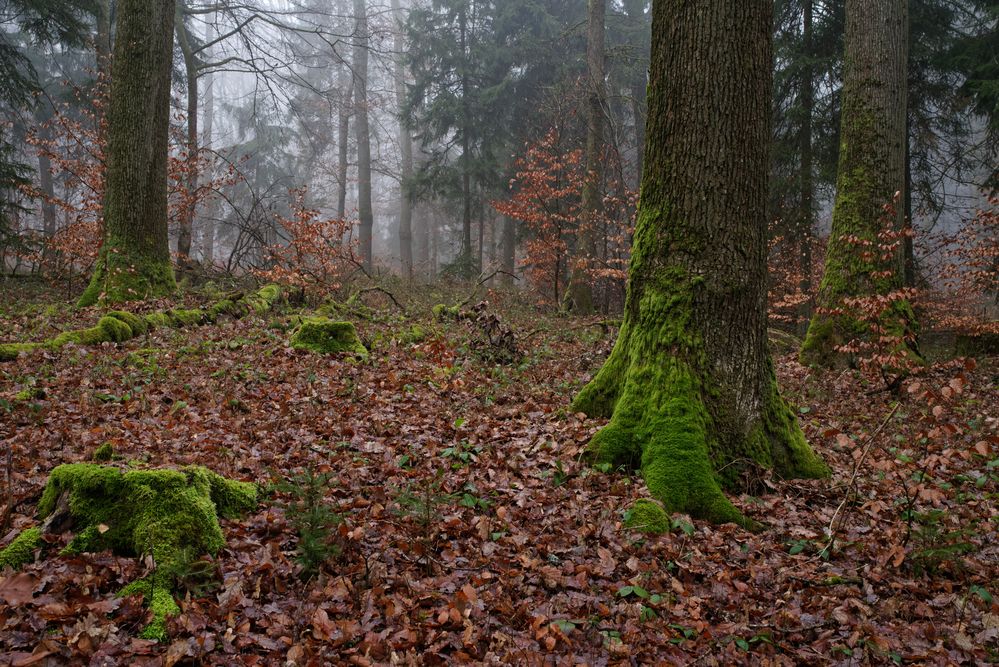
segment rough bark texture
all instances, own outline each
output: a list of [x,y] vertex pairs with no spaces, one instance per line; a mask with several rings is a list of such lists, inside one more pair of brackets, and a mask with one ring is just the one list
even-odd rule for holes
[[401,110],[404,108],[406,93],[404,54],[405,46],[403,32],[404,16],[401,14],[399,0],[392,0],[391,7],[397,21],[394,43],[396,58],[394,77],[396,100],[399,112],[400,174],[401,178],[400,193],[399,228],[400,255],[403,277],[408,280],[413,279],[413,264],[412,199],[409,192],[409,187],[413,172],[413,153],[412,138]]
[[[903,266],[901,250],[886,263],[876,250],[886,204],[891,204],[898,192],[904,197],[896,202],[895,229],[903,228],[905,178],[908,23],[908,6],[906,0],[848,0],[846,7],[846,46],[841,118],[841,140],[832,228],[817,302],[818,310],[811,320],[801,354],[803,362],[825,366],[839,365],[848,360],[834,348],[867,333],[865,325],[847,316],[829,313],[840,305],[844,297],[887,293],[902,286]],[[893,320],[900,333],[914,323],[911,308],[904,303],[885,316]],[[853,239],[859,239],[874,246],[875,252],[867,252]]]
[[365,0],[354,0],[355,28],[355,39],[353,53],[353,66],[355,109],[355,137],[357,148],[358,174],[358,210],[360,238],[359,243],[362,260],[365,269],[370,272],[373,268],[373,225],[371,163],[367,89],[368,69],[368,25]]
[[617,343],[602,369],[577,397],[573,409],[612,420],[590,443],[590,451],[597,461],[641,467],[651,493],[668,509],[715,521],[751,525],[722,493],[722,487],[736,489],[755,464],[773,468],[781,476],[821,476],[828,471],[807,445],[793,413],[778,392],[767,346],[765,300],[765,243],[771,71],[771,4],[766,0],[744,2],[657,0],[654,5],[649,111],[641,205],[635,235],[624,318]]
[[594,310],[592,289],[587,269],[590,261],[596,254],[595,227],[603,207],[601,199],[603,145],[604,141],[603,112],[605,96],[604,67],[604,45],[606,4],[605,0],[588,0],[588,35],[587,58],[588,81],[587,116],[587,132],[585,156],[586,170],[581,200],[580,230],[566,300],[567,309],[582,315],[591,314]]
[[107,172],[104,210],[105,237],[90,284],[80,299],[80,306],[90,305],[102,299],[111,303],[169,294],[176,288],[170,260],[167,230],[167,167],[174,10],[173,0],[149,3],[144,0],[120,0],[117,5],[117,17],[110,99],[107,113],[108,125]]

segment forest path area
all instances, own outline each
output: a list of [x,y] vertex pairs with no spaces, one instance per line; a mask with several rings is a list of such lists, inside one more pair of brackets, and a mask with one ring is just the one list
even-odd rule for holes
[[[505,366],[486,360],[473,324],[385,315],[353,320],[372,355],[366,362],[290,350],[287,340],[298,313],[288,309],[202,327],[163,329],[124,344],[34,352],[0,365],[0,440],[11,453],[13,510],[0,547],[34,522],[34,508],[50,470],[62,463],[88,461],[103,442],[132,465],[204,465],[227,477],[259,483],[266,492],[256,513],[222,524],[229,544],[208,566],[179,582],[185,593],[165,644],[137,638],[148,616],[139,598],[118,599],[114,593],[143,572],[143,560],[110,554],[57,555],[69,535],[51,536],[44,558],[0,579],[0,664],[20,660],[145,664],[385,664],[652,664],[985,662],[999,660],[999,404],[999,366],[995,357],[937,367],[895,396],[867,386],[850,373],[814,375],[787,356],[776,361],[781,388],[798,411],[807,439],[834,470],[829,480],[783,481],[761,474],[754,494],[733,498],[745,513],[769,527],[759,534],[675,516],[673,530],[658,537],[623,528],[623,515],[636,499],[649,496],[640,476],[591,468],[579,460],[586,443],[602,423],[568,412],[570,400],[609,351],[614,336],[498,298],[492,305],[521,336],[532,330],[523,358]],[[329,475],[320,502],[343,520],[329,534],[336,554],[304,581],[296,551],[300,534],[285,508],[309,481]],[[26,331],[44,312],[15,306],[0,312],[0,331]],[[846,494],[857,465],[853,497]]]

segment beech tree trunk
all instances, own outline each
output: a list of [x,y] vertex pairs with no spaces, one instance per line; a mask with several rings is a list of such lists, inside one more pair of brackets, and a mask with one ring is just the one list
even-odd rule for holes
[[371,163],[367,88],[368,70],[368,25],[365,0],[354,0],[355,28],[355,39],[353,53],[354,105],[356,118],[355,123],[355,138],[357,147],[358,175],[358,197],[359,243],[363,267],[370,273],[373,269],[373,221],[372,198]]
[[175,27],[177,39],[184,60],[187,88],[187,123],[185,181],[186,196],[180,208],[177,253],[183,259],[189,258],[192,244],[195,207],[195,194],[197,190],[199,177],[198,162],[199,145],[198,138],[198,69],[191,38],[183,19],[183,3],[178,3],[176,8]]
[[174,1],[118,0],[110,97],[107,113],[107,170],[104,208],[105,236],[90,284],[79,300],[82,307],[99,301],[116,302],[166,295],[176,288],[169,250],[167,226],[167,168],[174,11]]
[[596,228],[602,208],[601,191],[603,175],[602,165],[603,139],[604,77],[604,42],[606,7],[606,0],[588,0],[588,38],[587,53],[588,85],[587,112],[587,133],[585,157],[585,173],[581,200],[580,226],[565,304],[567,309],[581,315],[589,315],[594,311],[592,288],[588,268],[596,254]]
[[572,409],[611,420],[592,440],[588,449],[596,461],[641,468],[651,494],[670,511],[686,512],[699,518],[754,527],[726,498],[721,488],[740,489],[756,465],[772,468],[781,476],[822,476],[828,471],[806,443],[793,412],[779,394],[767,345],[765,265],[768,155],[770,141],[771,41],[772,4],[767,0],[725,1],[655,0],[653,7],[653,39],[642,195],[633,248],[624,317],[617,342],[608,360],[576,399]]
[[351,109],[354,87],[354,83],[348,67],[343,66],[340,71],[339,87],[342,92],[340,103],[338,126],[338,155],[337,178],[338,189],[337,204],[337,218],[341,220],[345,219],[346,212],[347,178],[348,174],[349,138]]
[[[903,226],[906,168],[906,143],[908,7],[906,0],[847,0],[846,9],[845,56],[841,119],[841,139],[832,227],[816,306],[801,352],[802,362],[824,366],[836,366],[851,362],[848,355],[838,352],[837,347],[857,338],[874,337],[865,324],[840,313],[844,298],[888,293],[902,286],[904,274],[901,248],[885,261],[878,250],[879,235],[886,215],[884,206],[895,205],[894,228],[899,231]],[[905,302],[897,304],[882,319],[888,330],[901,334],[915,323],[912,309]]]
[[394,78],[397,105],[399,112],[400,173],[401,177],[400,194],[399,231],[400,253],[403,277],[407,280],[413,280],[413,264],[412,199],[409,192],[410,181],[413,174],[413,149],[411,136],[402,112],[405,102],[406,91],[404,53],[405,46],[403,32],[404,16],[401,14],[399,0],[392,0],[391,7],[397,22],[394,44],[396,55]]

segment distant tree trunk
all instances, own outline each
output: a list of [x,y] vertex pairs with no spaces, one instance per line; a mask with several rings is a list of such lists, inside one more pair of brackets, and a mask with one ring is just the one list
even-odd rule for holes
[[[471,152],[471,134],[472,130],[471,113],[469,106],[470,84],[467,74],[467,67],[461,66],[461,93],[462,125],[461,132],[462,154],[461,160],[462,166],[462,192],[463,204],[462,227],[462,241],[460,258],[460,264],[465,277],[470,277],[471,272],[472,252],[471,219],[472,219],[471,182],[472,159]],[[459,11],[459,22],[460,48],[462,52],[463,61],[467,61],[468,57],[467,32],[467,17],[465,5],[463,3]]]
[[[38,153],[38,167],[41,191],[44,196],[41,203],[43,226],[43,232],[46,239],[52,238],[56,232],[56,211],[54,201],[55,194],[50,159],[45,151],[41,150]],[[38,136],[44,146],[51,142],[52,134],[50,124],[51,116],[46,105],[46,114],[38,120]],[[46,255],[50,250],[46,248]]]
[[354,83],[348,67],[344,66],[340,71],[340,89],[342,94],[339,112],[338,137],[338,154],[337,177],[338,190],[337,199],[337,218],[341,220],[345,219],[346,213],[346,205],[349,147],[349,137],[351,110],[354,91]]
[[[901,249],[886,263],[876,248],[886,205],[895,204],[895,230],[903,228],[906,159],[907,59],[908,6],[906,0],[846,0],[846,44],[841,119],[841,141],[831,233],[817,303],[801,352],[802,362],[826,366],[842,365],[850,359],[835,349],[857,337],[871,337],[864,324],[847,315],[838,314],[843,298],[879,294],[884,295],[902,286],[904,269]],[[911,308],[903,302],[882,318],[888,328],[902,333],[915,323]],[[873,251],[857,242],[872,243]]]
[[506,286],[512,286],[514,281],[515,268],[516,238],[516,230],[514,221],[511,217],[503,216],[502,253],[502,260],[501,264],[504,274],[500,283]]
[[588,76],[587,131],[585,163],[586,171],[583,184],[578,241],[572,263],[569,286],[566,295],[565,308],[581,315],[590,315],[594,309],[591,281],[588,269],[596,254],[596,227],[603,209],[601,192],[603,176],[603,121],[605,93],[604,70],[604,48],[606,0],[589,0],[587,62]]
[[[209,195],[208,206],[201,229],[201,255],[203,263],[210,266],[214,261],[214,248],[216,228],[216,221],[219,211],[219,203],[217,198]],[[202,129],[202,147],[211,148],[213,140],[214,100],[214,75],[209,72],[199,78],[204,78],[204,95],[202,107],[203,120]],[[207,44],[210,40],[210,24],[206,23],[203,43]],[[205,57],[210,60],[212,56],[212,50],[210,46]]]
[[397,18],[394,47],[396,53],[395,72],[395,89],[397,105],[399,112],[399,131],[401,179],[400,196],[399,231],[400,253],[403,277],[407,280],[413,280],[412,207],[412,199],[409,192],[410,183],[413,173],[413,149],[411,136],[402,112],[405,104],[406,93],[405,66],[403,55],[405,47],[403,32],[404,17],[401,13],[399,0],[392,0],[391,7]]
[[369,36],[365,0],[354,0],[355,26],[355,38],[353,54],[353,69],[356,122],[355,127],[358,161],[358,210],[360,233],[359,243],[363,267],[370,273],[373,269],[373,219],[370,140],[368,113],[368,93],[367,89]]
[[770,124],[772,2],[768,0],[700,0],[655,0],[647,139],[641,201],[630,268],[627,302],[617,343],[601,370],[576,398],[572,409],[596,417],[610,417],[610,422],[592,439],[588,450],[599,462],[640,467],[651,494],[671,512],[686,512],[697,518],[754,526],[727,500],[720,487],[739,489],[755,464],[774,469],[782,476],[822,476],[828,471],[806,444],[794,413],[779,395],[767,343],[766,284],[767,183]]
[[[803,24],[802,43],[803,65],[801,70],[800,93],[800,104],[802,116],[800,138],[800,221],[797,233],[800,279],[799,289],[804,294],[810,294],[812,287],[811,273],[812,255],[812,239],[814,224],[814,194],[812,136],[814,97],[814,69],[811,63],[813,52],[813,0],[803,0]],[[800,315],[805,322],[810,317],[811,305],[809,300],[801,306]]]
[[910,124],[907,112],[906,120],[905,167],[905,183],[904,192],[903,223],[908,233],[903,240],[903,284],[907,287],[915,287],[916,282],[913,238],[911,233],[913,216],[912,183],[912,171],[910,147]]
[[90,284],[79,300],[82,307],[99,301],[118,302],[170,294],[176,288],[170,257],[167,228],[167,167],[174,10],[174,1],[119,0],[117,10],[114,68],[107,114],[108,127],[107,168],[104,210],[105,236]]
[[183,261],[189,258],[192,244],[196,195],[199,179],[198,106],[198,68],[189,32],[184,22],[183,11],[183,3],[178,2],[176,8],[175,27],[177,39],[184,60],[187,89],[187,115],[186,160],[184,177],[186,194],[179,213],[179,230],[177,251]]
[[429,275],[430,241],[430,227],[426,208],[418,203],[414,203],[414,220],[413,229],[415,242],[414,245],[414,264],[418,269],[421,276]]
[[111,54],[111,0],[98,0],[96,21],[97,27],[97,33],[95,39],[95,53],[98,72],[105,77],[110,76]]

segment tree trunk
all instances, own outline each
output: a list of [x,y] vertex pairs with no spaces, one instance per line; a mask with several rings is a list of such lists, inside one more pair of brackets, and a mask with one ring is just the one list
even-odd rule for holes
[[[800,278],[799,289],[804,294],[810,294],[812,289],[811,271],[812,257],[812,239],[814,224],[814,193],[812,139],[812,132],[814,97],[814,69],[810,62],[813,55],[812,39],[813,35],[813,0],[803,0],[802,67],[800,85],[800,103],[802,116],[800,136],[800,211],[799,226],[797,233]],[[804,322],[811,316],[811,304],[809,299],[802,304],[799,315]]]
[[653,39],[644,176],[622,328],[610,358],[574,402],[573,409],[595,417],[610,417],[610,423],[594,437],[588,448],[597,461],[641,467],[650,492],[670,510],[710,520],[753,526],[726,498],[721,488],[741,489],[755,464],[770,467],[783,476],[821,476],[828,472],[806,443],[795,416],[778,392],[766,335],[766,223],[771,77],[771,3],[767,0],[727,1],[656,0],[653,6]]
[[360,233],[359,243],[363,267],[370,273],[373,269],[373,220],[370,139],[369,129],[367,88],[368,70],[368,24],[366,12],[365,0],[354,0],[355,28],[355,39],[353,53],[353,66],[355,109],[356,116],[355,127],[355,138],[357,147],[358,173],[358,210]]
[[[214,262],[214,251],[216,227],[216,219],[219,214],[220,207],[218,198],[210,194],[208,198],[207,208],[201,228],[201,258],[204,265],[211,266]],[[213,144],[214,99],[214,90],[215,78],[213,73],[209,72],[201,77],[204,81],[204,94],[202,108],[203,119],[201,145],[209,150]],[[211,23],[206,23],[203,39],[203,43],[207,44],[211,38]],[[211,61],[213,55],[213,48],[209,46],[204,58]]]
[[199,151],[198,134],[198,74],[197,63],[191,42],[190,35],[184,22],[182,3],[178,3],[176,8],[175,27],[178,43],[182,53],[185,69],[187,88],[187,125],[185,177],[185,196],[181,206],[179,218],[179,230],[177,250],[179,257],[185,260],[189,258],[192,244],[196,194],[198,186],[198,155]]
[[467,74],[467,62],[469,58],[467,40],[467,16],[464,4],[459,11],[460,47],[462,54],[461,81],[461,93],[462,123],[461,132],[462,154],[461,160],[462,168],[462,195],[463,203],[461,255],[458,259],[463,277],[471,277],[472,250],[471,229],[471,167],[471,112],[469,106],[470,84]]
[[82,307],[99,301],[116,302],[166,295],[173,292],[176,286],[170,260],[167,227],[167,170],[174,7],[173,0],[149,3],[145,0],[119,0],[117,7],[116,37],[114,47],[114,68],[107,116],[108,124],[107,170],[104,209],[105,237],[90,284],[79,300]]
[[[848,0],[846,6],[845,60],[841,118],[841,140],[832,228],[817,303],[801,353],[802,362],[825,366],[849,364],[849,355],[838,352],[836,348],[854,339],[876,337],[863,322],[841,312],[844,298],[889,293],[903,285],[902,251],[894,252],[887,262],[882,259],[877,247],[886,205],[895,205],[894,229],[902,230],[905,187],[908,7],[906,0]],[[893,333],[903,333],[915,321],[911,308],[904,301],[880,318]]]
[[[645,127],[647,104],[647,75],[643,67],[638,80],[631,85],[631,103],[635,126],[636,154],[636,182],[635,189],[639,188],[641,183],[645,142]],[[629,0],[624,3],[625,10],[630,20],[641,27],[646,21],[644,0]],[[647,48],[646,40],[643,39],[643,48]],[[643,28],[640,34],[647,36]]]
[[354,85],[349,68],[345,66],[340,69],[339,88],[342,92],[341,102],[339,112],[338,139],[338,155],[337,178],[338,191],[337,202],[337,218],[341,220],[345,219],[346,213],[347,178],[348,174],[349,138],[350,122]]
[[[41,205],[43,224],[43,232],[46,239],[50,239],[56,234],[56,217],[54,184],[51,169],[51,162],[46,150],[39,150],[38,155],[38,168],[40,183],[40,188],[43,195]],[[53,137],[49,123],[52,117],[46,104],[44,114],[38,121],[38,136],[43,146],[47,148]],[[50,255],[50,249],[46,246],[45,254]]]
[[410,183],[413,173],[413,151],[412,140],[402,111],[405,105],[406,90],[404,52],[404,18],[400,10],[399,0],[392,0],[391,7],[397,18],[397,23],[394,43],[395,55],[395,89],[399,120],[400,163],[401,182],[400,193],[399,233],[400,253],[403,277],[408,281],[413,279],[412,200],[409,191]]
[[502,278],[501,284],[505,286],[512,286],[514,281],[515,269],[516,239],[516,228],[513,218],[504,215],[503,220],[502,251],[502,268],[505,273]]
[[581,315],[590,315],[594,310],[592,288],[588,269],[596,254],[596,227],[603,208],[601,192],[602,184],[604,85],[604,48],[606,0],[588,0],[588,30],[587,63],[588,72],[587,131],[584,180],[581,201],[578,241],[572,263],[569,286],[566,295],[566,309]]

